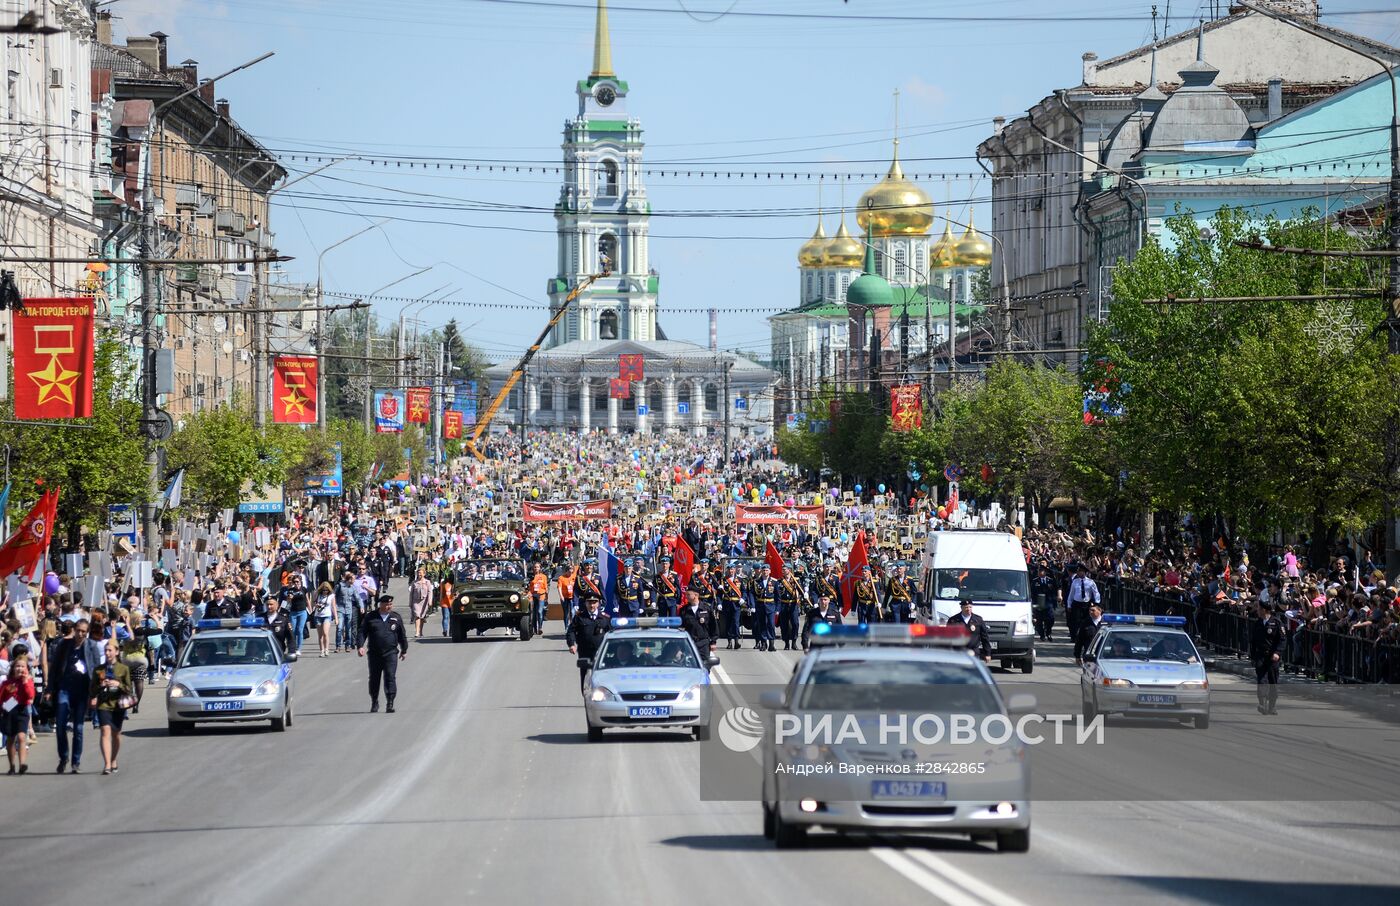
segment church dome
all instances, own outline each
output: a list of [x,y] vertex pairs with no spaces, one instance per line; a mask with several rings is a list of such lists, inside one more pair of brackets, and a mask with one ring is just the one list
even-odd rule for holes
[[950,222],[945,221],[945,229],[943,234],[930,250],[930,267],[935,270],[952,268],[957,265],[956,250],[958,240],[953,234]]
[[864,254],[864,244],[848,232],[843,215],[838,231],[834,237],[826,243],[823,266],[831,268],[849,269],[861,267]]
[[846,292],[846,304],[868,309],[891,306],[894,302],[894,292],[890,284],[875,272],[874,248],[867,240],[865,247],[863,270],[862,274],[852,281]]
[[918,186],[904,177],[898,156],[897,142],[894,155],[888,175],[879,183],[865,192],[859,202],[857,218],[859,225],[868,232],[880,236],[905,235],[926,235],[934,222],[933,199]]
[[803,268],[816,268],[822,266],[824,256],[828,243],[824,228],[824,224],[820,218],[818,225],[812,237],[799,248],[798,256],[799,266]]
[[973,221],[973,215],[969,211],[969,222],[966,230],[955,248],[955,262],[957,266],[971,266],[978,267],[985,266],[991,263],[993,255],[992,243],[976,231]]

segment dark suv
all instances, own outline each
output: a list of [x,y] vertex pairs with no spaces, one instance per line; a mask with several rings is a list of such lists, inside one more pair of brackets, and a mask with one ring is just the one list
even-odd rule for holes
[[453,642],[464,642],[470,632],[502,627],[517,630],[522,640],[528,641],[533,634],[529,611],[530,598],[524,562],[517,559],[484,559],[463,561],[455,567],[451,602],[450,631]]

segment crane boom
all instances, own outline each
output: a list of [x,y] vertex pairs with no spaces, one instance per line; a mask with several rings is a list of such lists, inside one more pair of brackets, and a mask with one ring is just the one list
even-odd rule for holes
[[478,419],[472,435],[464,446],[478,460],[483,462],[487,459],[476,444],[507,399],[509,394],[523,377],[525,370],[548,336],[549,332],[558,324],[572,303],[589,287],[598,280],[609,276],[611,272],[605,260],[604,269],[601,273],[588,276],[570,291],[558,309],[554,312],[534,343],[527,349],[490,404],[482,417]]

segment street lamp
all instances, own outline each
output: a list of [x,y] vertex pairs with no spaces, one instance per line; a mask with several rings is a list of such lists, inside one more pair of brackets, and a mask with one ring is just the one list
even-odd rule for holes
[[325,428],[324,389],[324,361],[320,360],[322,356],[324,314],[323,295],[323,259],[330,251],[386,223],[390,220],[386,218],[375,222],[364,228],[332,244],[318,254],[316,287],[317,305],[315,328],[315,345],[318,358],[317,379],[317,421],[320,428]]

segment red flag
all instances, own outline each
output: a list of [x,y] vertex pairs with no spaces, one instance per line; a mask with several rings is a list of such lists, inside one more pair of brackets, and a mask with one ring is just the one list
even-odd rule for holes
[[13,311],[14,414],[19,420],[87,418],[92,416],[94,338],[94,307],[92,297],[25,299],[24,308]]
[[56,488],[43,494],[21,523],[18,529],[0,548],[0,577],[7,577],[17,571],[22,571],[27,579],[42,562],[47,554],[55,523],[59,492]]
[[631,395],[631,383],[621,378],[616,378],[609,381],[609,396],[613,399],[628,399]]
[[427,387],[409,387],[407,391],[407,421],[411,423],[428,424],[431,402],[431,389]]
[[891,410],[891,427],[894,432],[905,432],[922,428],[922,385],[895,385],[890,388]]
[[784,573],[784,562],[778,550],[771,539],[766,539],[765,556],[765,561],[769,565],[771,574],[774,579],[782,580]]
[[462,435],[463,420],[461,411],[453,409],[447,409],[443,415],[443,434],[444,438],[450,440],[461,439]]
[[619,359],[619,379],[630,382],[644,380],[644,354],[620,354]]
[[848,557],[847,567],[840,580],[843,616],[848,614],[853,606],[855,593],[855,585],[861,575],[862,568],[868,565],[868,560],[863,529],[857,534]]
[[689,586],[692,574],[695,564],[695,558],[694,551],[682,537],[676,537],[671,553],[675,570],[681,576],[683,584]]
[[314,356],[282,355],[274,357],[273,368],[273,422],[279,424],[313,424],[317,422],[317,399],[318,359]]

